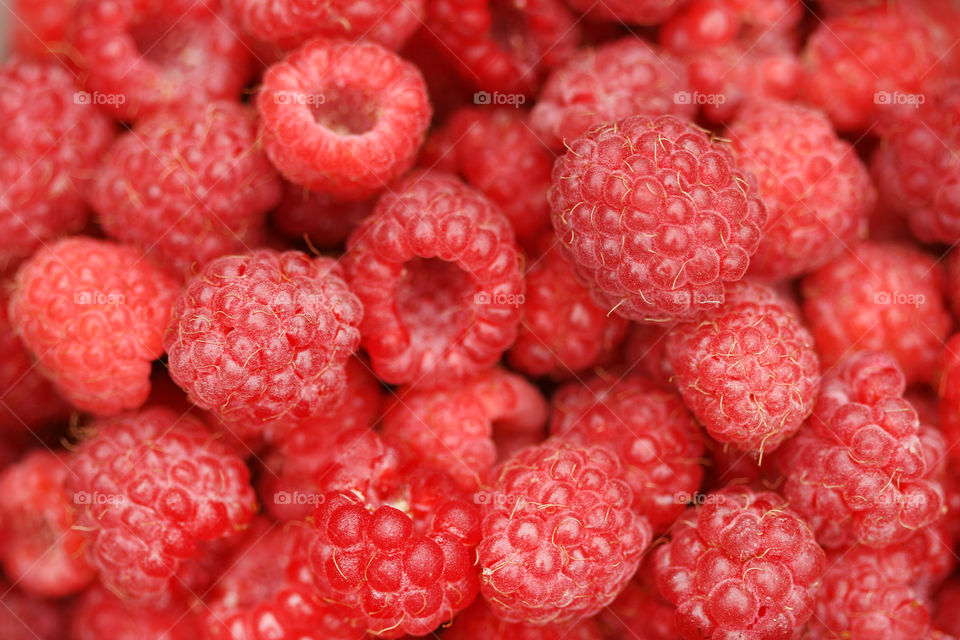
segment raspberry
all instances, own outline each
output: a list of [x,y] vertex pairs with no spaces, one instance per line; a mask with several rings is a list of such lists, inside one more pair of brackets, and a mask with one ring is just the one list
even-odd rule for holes
[[490,200],[450,175],[435,173],[414,173],[380,199],[372,216],[359,225],[348,241],[345,267],[350,285],[364,305],[365,314],[361,326],[363,345],[379,378],[391,384],[417,383],[423,386],[466,378],[492,366],[515,339],[524,291],[518,252],[509,222]]
[[788,507],[788,502],[775,492],[756,492],[744,487],[729,487],[707,495],[703,504],[673,526],[670,541],[657,549],[653,557],[653,569],[660,593],[677,606],[676,620],[680,636],[686,639],[738,637],[751,640],[788,640],[797,636],[812,613],[813,588],[823,572],[825,564],[824,553],[802,519]]
[[772,36],[792,41],[798,26],[804,17],[803,6],[786,0],[691,0],[661,26],[660,39],[667,48],[676,53],[683,54],[699,51],[713,51],[735,41],[751,45]]
[[391,49],[399,49],[407,39],[421,24],[425,0],[354,2],[350,0],[336,0],[319,3],[309,0],[232,0],[246,30],[259,39],[292,49],[314,36],[355,40],[362,38],[371,40]]
[[676,496],[695,494],[703,478],[703,469],[700,463],[704,453],[704,446],[694,418],[676,393],[660,390],[643,376],[631,375],[618,378],[608,373],[603,373],[585,383],[572,383],[558,389],[552,400],[553,410],[550,428],[551,434],[582,446],[605,445],[616,453],[624,470],[624,478],[633,492],[633,509],[648,518],[655,532],[662,532],[677,518],[687,505]]
[[[443,163],[443,169],[461,175],[466,182],[481,191],[500,208],[510,221],[516,236],[521,240],[533,237],[549,227],[549,206],[545,194],[550,184],[553,156],[530,129],[521,114],[510,108],[466,107],[458,110],[427,144],[427,149],[435,147],[442,151],[442,157],[436,159],[437,164]],[[420,163],[433,167],[429,153]]]
[[77,94],[74,77],[56,62],[32,62],[13,57],[0,67],[0,85],[4,86],[0,106],[0,118],[5,124],[0,134],[0,184],[4,185],[0,201],[0,273],[14,267],[40,247],[60,236],[77,232],[86,224],[88,213],[83,197],[88,185],[90,167],[95,166],[113,138],[113,128],[108,118],[91,105],[74,99]]
[[554,227],[561,241],[570,249],[581,276],[590,283],[595,297],[606,308],[634,321],[657,321],[693,318],[698,312],[720,305],[724,283],[741,279],[759,242],[760,230],[766,220],[766,209],[738,168],[730,151],[690,124],[670,115],[653,119],[640,115],[596,128],[570,144],[570,150],[555,164],[550,195]]
[[951,321],[943,301],[943,270],[932,257],[915,247],[901,244],[868,241],[861,243],[802,280],[805,318],[815,339],[822,366],[827,369],[852,349],[886,351],[897,359],[909,383],[930,380],[936,366],[940,350],[949,332]]
[[344,366],[360,341],[358,327],[363,309],[340,276],[340,267],[329,258],[313,258],[296,251],[259,250],[245,255],[222,257],[211,262],[189,282],[173,308],[173,320],[164,340],[171,378],[187,391],[191,401],[227,421],[252,428],[285,421],[306,419],[340,403],[345,385]]
[[252,73],[252,56],[250,50],[235,33],[235,29],[210,6],[204,3],[164,2],[157,0],[78,0],[72,16],[70,41],[75,49],[88,97],[118,118],[129,121],[148,115],[160,108],[193,99],[237,99]]
[[262,117],[260,132],[266,153],[284,177],[294,183],[341,199],[360,200],[371,196],[412,166],[430,120],[431,110],[422,76],[415,67],[379,45],[314,39],[265,71],[257,105]]
[[684,400],[713,438],[721,442],[729,442],[743,450],[762,454],[773,450],[795,433],[813,409],[819,385],[820,372],[812,336],[772,289],[752,283],[740,282],[727,287],[726,299],[722,306],[705,314],[703,320],[678,324],[668,333],[666,355]]
[[906,383],[902,371],[891,357],[882,353],[865,351],[848,356],[824,375],[815,411],[801,433],[786,444],[778,455],[778,464],[786,477],[783,492],[795,510],[805,517],[824,548],[834,548],[858,542],[878,548],[906,539],[913,531],[933,523],[941,514],[943,491],[940,483],[931,478],[935,470],[929,468],[920,434],[920,424],[915,410],[902,396]]
[[526,277],[527,291],[523,308],[524,314],[516,340],[508,353],[511,366],[532,377],[547,376],[557,379],[566,379],[609,359],[626,334],[628,323],[618,315],[609,315],[592,300],[588,289],[576,280],[573,265],[566,253],[557,246],[554,233],[550,232],[541,237],[538,244],[547,249],[530,264]]
[[478,598],[473,604],[457,616],[451,626],[443,634],[444,640],[474,640],[480,638],[491,640],[602,640],[603,636],[592,618],[585,618],[566,624],[540,626],[506,622],[498,618],[490,607],[482,598]]
[[101,640],[106,637],[115,640],[194,640],[201,637],[197,617],[188,607],[187,603],[179,601],[164,605],[146,602],[125,600],[119,598],[102,585],[95,585],[87,589],[73,604],[70,627],[72,640]]
[[[428,4],[426,27],[438,41],[436,51],[447,58],[463,78],[478,88],[488,91],[529,94],[535,91],[546,71],[565,60],[575,51],[579,38],[579,29],[573,16],[561,0],[431,0]],[[491,96],[482,94],[475,95],[475,103],[489,103]]]
[[256,501],[249,483],[249,471],[243,463],[198,420],[159,406],[113,419],[94,422],[90,437],[78,445],[71,461],[72,474],[68,478],[68,492],[73,492],[80,506],[77,523],[89,542],[87,558],[98,571],[103,584],[118,594],[132,598],[151,598],[168,595],[170,578],[187,558],[195,554],[199,540],[215,540],[246,526],[252,516]]
[[37,358],[44,374],[53,381],[66,399],[79,409],[106,416],[139,407],[148,397],[151,362],[162,355],[162,337],[178,287],[173,279],[129,247],[84,237],[64,239],[39,251],[20,268],[10,303],[10,315],[13,326],[32,355]]
[[61,597],[81,590],[93,578],[94,573],[83,557],[85,539],[79,531],[72,528],[74,523],[73,507],[66,493],[65,486],[68,470],[64,455],[52,453],[44,449],[31,452],[19,462],[5,469],[0,476],[0,515],[4,528],[4,543],[0,554],[6,574],[17,582],[19,587],[31,593],[46,597]]
[[727,131],[742,168],[755,176],[760,194],[768,210],[769,217],[756,253],[751,259],[751,273],[764,278],[788,279],[812,271],[839,255],[865,233],[866,220],[876,201],[876,192],[866,169],[849,144],[837,137],[829,120],[820,112],[803,106],[773,101],[760,101],[744,106],[735,122]]
[[672,15],[682,3],[677,0],[606,0],[602,2],[594,2],[590,0],[569,0],[569,4],[576,10],[586,12],[593,17],[607,20],[646,25],[653,25],[664,21]]
[[241,252],[256,244],[262,234],[266,212],[279,201],[281,194],[279,179],[266,157],[257,147],[256,126],[250,114],[239,105],[221,102],[205,104],[191,104],[172,112],[163,112],[141,119],[133,130],[120,137],[111,149],[97,176],[91,199],[105,232],[116,239],[137,246],[178,272],[187,273],[222,255]]
[[414,519],[399,509],[386,505],[374,506],[355,494],[330,492],[313,517],[317,537],[310,548],[310,562],[320,590],[328,600],[348,607],[361,625],[380,637],[397,638],[405,634],[425,635],[469,605],[476,595],[478,586],[473,549],[479,540],[480,518],[477,509],[465,501],[450,498],[421,522],[422,531],[415,530]]
[[556,150],[563,150],[565,140],[572,141],[598,124],[615,121],[640,113],[650,116],[673,114],[683,119],[693,119],[697,105],[677,98],[689,91],[683,66],[673,55],[632,36],[582,50],[551,72],[530,115],[531,125],[544,142]]
[[483,538],[478,550],[481,572],[481,591],[498,618],[508,622],[540,625],[565,623],[594,614],[613,601],[639,565],[640,557],[652,539],[649,522],[629,509],[634,495],[621,476],[623,472],[616,454],[604,446],[583,447],[555,438],[520,452],[500,467],[490,493],[484,496]]
[[7,23],[8,29],[10,49],[16,54],[32,58],[40,58],[56,54],[65,49],[68,26],[75,0],[12,0],[8,5],[9,13],[17,18]]
[[937,387],[939,399],[938,406],[939,425],[951,446],[947,449],[947,453],[956,461],[960,462],[960,449],[956,445],[960,440],[960,334],[955,334],[946,341],[942,353],[942,361],[939,374]]
[[675,608],[658,593],[652,571],[652,563],[646,559],[635,576],[626,586],[611,605],[597,616],[609,638],[634,638],[638,640],[676,640],[678,633],[675,617]]
[[57,601],[32,597],[21,592],[4,580],[0,580],[0,589],[3,593],[2,604],[0,608],[0,636],[6,640],[62,640],[65,635],[65,618],[61,606]]
[[382,431],[385,438],[400,443],[414,461],[445,471],[465,490],[474,491],[488,480],[493,469],[497,454],[492,437],[494,430],[525,433],[541,431],[547,419],[547,406],[539,391],[523,377],[495,368],[452,389],[422,389],[416,385],[398,392],[396,400],[386,409],[382,418]]
[[307,190],[298,185],[283,181],[283,193],[281,201],[271,214],[272,221],[277,230],[291,238],[302,238],[306,235],[311,245],[321,249],[332,249],[342,247],[350,234],[357,225],[373,211],[374,202],[369,200],[359,201],[340,201],[322,193]]

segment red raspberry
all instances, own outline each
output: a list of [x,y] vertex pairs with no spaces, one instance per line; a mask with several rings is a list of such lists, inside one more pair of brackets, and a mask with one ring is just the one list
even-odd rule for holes
[[86,224],[88,212],[82,198],[88,186],[89,172],[109,145],[114,133],[112,123],[92,105],[78,99],[74,77],[57,62],[31,62],[12,57],[0,67],[0,83],[3,87],[0,116],[5,125],[0,132],[0,184],[4,185],[0,201],[0,272],[10,269],[43,245],[60,236],[77,232]]
[[474,548],[479,540],[480,517],[476,508],[463,500],[449,499],[420,522],[420,530],[415,530],[414,518],[393,506],[369,504],[356,494],[330,492],[313,517],[317,535],[310,549],[310,560],[317,583],[327,600],[349,607],[352,615],[375,635],[397,639],[405,634],[426,635],[441,624],[448,622],[475,598],[478,587]]
[[795,40],[797,27],[804,17],[803,5],[787,0],[691,0],[660,27],[660,40],[669,49],[678,54],[715,50],[735,40],[750,45],[772,36],[789,41]]
[[678,633],[674,607],[660,595],[655,585],[651,561],[647,558],[633,578],[610,606],[597,616],[609,639],[618,638],[641,640],[676,640]]
[[[431,0],[428,4],[426,27],[436,37],[436,52],[449,59],[461,76],[476,87],[487,91],[529,94],[535,91],[546,71],[565,60],[575,51],[579,38],[579,29],[573,15],[561,0]],[[475,94],[474,101],[478,104],[488,104],[494,96]],[[509,96],[522,104],[522,96]]]
[[[60,603],[54,600],[37,598],[24,594],[4,580],[0,580],[0,590],[3,594],[2,603],[0,607],[0,636],[6,640],[62,640],[65,636],[65,619]],[[77,640],[87,640],[85,637]]]
[[284,177],[297,184],[342,199],[361,200],[374,194],[412,166],[430,120],[431,110],[423,77],[414,66],[379,45],[314,39],[265,71],[257,105],[262,117],[260,132],[266,153]]
[[876,352],[859,352],[844,359],[824,375],[815,411],[800,434],[786,444],[778,455],[778,465],[787,478],[782,490],[794,509],[804,516],[824,548],[834,548],[858,542],[879,548],[905,539],[915,530],[933,523],[941,514],[943,492],[940,483],[932,479],[935,469],[929,468],[920,434],[920,425],[915,409],[902,397],[906,382],[902,372],[891,356]]
[[11,0],[7,6],[9,13],[16,18],[7,23],[10,44],[9,49],[16,54],[34,58],[40,58],[56,54],[65,50],[68,27],[75,0]]
[[349,238],[345,267],[351,287],[363,303],[365,312],[361,328],[363,343],[378,377],[391,384],[417,383],[426,386],[463,379],[491,367],[515,340],[524,294],[518,251],[509,222],[494,204],[483,195],[448,174],[416,172],[380,199],[373,215],[362,223]]
[[564,140],[571,141],[602,123],[613,122],[641,112],[650,116],[674,114],[684,119],[692,119],[696,111],[696,105],[679,97],[689,90],[683,65],[669,53],[661,50],[634,36],[583,49],[550,73],[530,115],[531,125],[545,143],[555,150],[564,150]]
[[481,598],[477,598],[472,605],[458,615],[451,626],[443,633],[443,640],[602,640],[604,636],[592,618],[584,618],[565,624],[540,626],[506,622],[498,618],[488,604]]
[[262,235],[266,213],[281,197],[280,181],[266,157],[257,147],[256,126],[250,113],[236,103],[192,103],[173,112],[164,112],[139,120],[135,128],[119,138],[110,151],[97,176],[91,199],[106,233],[119,240],[137,246],[177,272],[187,273],[224,254],[238,253],[256,245]]
[[252,73],[252,53],[236,34],[233,27],[208,3],[164,2],[157,0],[78,0],[71,19],[71,43],[75,49],[89,99],[123,120],[135,120],[166,106],[197,99],[237,99]]
[[686,507],[686,500],[679,500],[677,496],[694,494],[700,486],[703,476],[702,460],[704,453],[702,437],[693,416],[676,393],[661,390],[641,375],[630,375],[618,378],[607,371],[586,383],[572,383],[558,389],[552,400],[553,410],[550,428],[551,434],[583,446],[604,445],[616,453],[624,470],[624,477],[633,492],[633,508],[639,514],[648,518],[655,532],[664,532]]
[[914,246],[870,241],[861,243],[802,280],[805,318],[815,339],[822,366],[827,369],[852,349],[886,351],[897,359],[909,383],[930,380],[951,324],[950,315],[944,307],[942,267],[932,257]]
[[557,379],[567,379],[609,359],[626,334],[628,322],[619,316],[609,314],[592,300],[589,289],[576,279],[573,263],[565,251],[556,245],[556,237],[551,231],[542,236],[538,244],[547,250],[531,262],[526,275],[527,290],[523,310],[524,315],[516,339],[508,354],[511,366],[524,374],[535,377],[548,376]]
[[65,485],[68,472],[66,456],[43,449],[33,451],[0,474],[0,517],[4,530],[3,543],[0,554],[6,574],[26,591],[43,597],[60,597],[80,591],[95,575],[83,556],[85,537],[74,528],[73,501],[67,496]]
[[605,0],[601,2],[596,2],[589,0],[569,0],[569,4],[575,9],[579,11],[587,12],[590,16],[607,20],[645,25],[653,25],[664,21],[672,15],[682,3],[677,0]]
[[713,438],[721,442],[729,442],[743,450],[762,454],[775,450],[785,440],[794,434],[813,409],[819,385],[820,371],[812,336],[774,291],[758,284],[740,282],[727,287],[726,299],[722,306],[705,314],[700,321],[681,323],[671,329],[667,339],[666,356],[685,401]]
[[29,351],[37,358],[44,374],[52,380],[64,397],[81,410],[107,415],[139,407],[148,397],[151,362],[162,355],[162,337],[178,287],[175,280],[148,261],[132,248],[86,237],[64,239],[39,251],[20,268],[10,306],[12,324]]
[[[500,208],[510,221],[516,235],[521,241],[533,237],[549,227],[549,206],[545,194],[550,185],[554,157],[527,125],[522,113],[510,108],[465,107],[456,111],[426,146],[427,152],[420,164],[440,168],[461,175],[466,182],[481,191]],[[439,158],[431,158],[429,152],[432,147],[443,155]]]
[[812,613],[813,589],[825,568],[824,553],[802,519],[788,507],[788,502],[775,492],[756,492],[744,487],[729,487],[707,495],[702,506],[692,511],[672,529],[670,541],[654,551],[653,568],[660,593],[677,606],[676,619],[680,636],[686,639],[739,637],[748,640],[788,640],[797,636]]
[[570,144],[570,150],[555,164],[550,195],[554,227],[561,241],[571,250],[581,276],[591,284],[595,297],[606,308],[634,321],[655,321],[693,318],[698,312],[718,306],[722,302],[724,282],[738,281],[745,273],[766,219],[766,209],[740,171],[730,151],[693,125],[673,116],[634,116],[616,123],[597,127]]
[[349,0],[333,0],[320,3],[310,0],[231,0],[246,30],[257,38],[289,49],[300,45],[314,36],[355,40],[362,38],[376,42],[390,49],[399,49],[407,39],[422,23],[425,0],[403,0],[399,2],[387,0],[360,2]]
[[821,112],[799,105],[767,100],[754,102],[744,107],[726,135],[730,139],[743,169],[753,173],[769,215],[757,252],[751,260],[751,273],[766,278],[789,279],[816,269],[837,256],[865,234],[867,217],[876,202],[876,191],[864,166],[849,143],[837,137],[830,122]]
[[497,617],[508,622],[542,625],[561,624],[595,614],[613,600],[633,574],[652,537],[649,523],[630,509],[633,493],[621,478],[623,471],[615,453],[604,446],[584,447],[553,438],[540,445],[523,450],[500,467],[490,493],[477,495],[484,507],[483,538],[478,550],[481,572],[481,590]]
[[387,407],[382,418],[382,430],[385,438],[399,443],[414,461],[446,472],[465,490],[474,491],[489,480],[497,455],[493,437],[494,431],[529,433],[541,432],[547,420],[547,405],[540,392],[524,378],[499,368],[494,368],[451,389],[422,389],[416,385],[399,391],[395,401]]
[[73,604],[70,627],[72,640],[101,640],[106,637],[115,640],[196,640],[201,637],[197,616],[189,609],[186,602],[180,601],[163,605],[153,602],[134,601],[121,599],[104,587],[98,584],[86,590]]
[[300,252],[261,250],[241,256],[224,256],[207,264],[188,284],[174,306],[172,323],[164,339],[171,378],[187,391],[192,402],[215,413],[226,422],[255,428],[285,421],[299,421],[331,408],[341,401],[345,385],[344,366],[361,339],[357,327],[362,316],[362,307],[340,276],[340,267],[329,258],[312,258]]
[[247,525],[254,512],[255,498],[249,483],[249,472],[242,460],[227,449],[200,421],[159,406],[113,419],[93,423],[91,436],[78,446],[72,458],[68,487],[80,508],[76,521],[89,542],[88,559],[97,570],[103,583],[114,592],[131,598],[152,598],[169,595],[170,579],[184,561],[196,553],[198,541],[219,539]]
[[324,250],[342,247],[350,234],[358,224],[372,212],[374,204],[373,200],[353,201],[342,201],[332,198],[326,194],[308,190],[287,181],[283,181],[283,193],[281,201],[271,214],[272,221],[277,230],[288,237],[302,239],[306,235],[311,245]]

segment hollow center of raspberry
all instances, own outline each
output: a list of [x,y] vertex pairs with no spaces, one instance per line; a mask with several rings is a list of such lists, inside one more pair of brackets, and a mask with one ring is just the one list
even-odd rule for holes
[[377,97],[361,90],[350,87],[326,88],[320,94],[323,100],[315,100],[311,105],[313,115],[316,122],[341,136],[352,135],[362,135],[375,127],[380,117],[380,103]]
[[450,345],[458,340],[467,327],[471,316],[472,301],[476,286],[472,278],[455,264],[438,259],[427,259],[417,258],[407,263],[397,285],[396,296],[397,311],[403,324],[410,334],[411,342],[433,352],[439,358]]

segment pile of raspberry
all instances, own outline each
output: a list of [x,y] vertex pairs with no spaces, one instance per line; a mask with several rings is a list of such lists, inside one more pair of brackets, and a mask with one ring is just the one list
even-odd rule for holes
[[960,0],[9,0],[9,32],[0,38],[0,640],[957,640],[960,636],[960,180]]

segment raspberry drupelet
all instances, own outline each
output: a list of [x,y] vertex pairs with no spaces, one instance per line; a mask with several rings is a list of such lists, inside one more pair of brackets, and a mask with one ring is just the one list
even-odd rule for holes
[[561,242],[569,249],[580,274],[604,308],[634,321],[655,322],[691,319],[703,311],[721,305],[725,283],[742,279],[756,250],[767,215],[765,207],[727,147],[709,137],[704,131],[672,115],[651,118],[639,114],[612,124],[600,125],[569,144],[569,151],[556,162],[550,195],[553,225]]
[[266,153],[282,175],[291,182],[339,199],[361,200],[371,196],[410,168],[423,141],[431,116],[426,86],[418,69],[389,50],[372,43],[353,43],[319,38],[310,41],[264,72],[262,87],[257,97],[257,106],[261,115],[260,133]]
[[350,286],[363,303],[365,312],[361,328],[363,343],[377,376],[389,384],[449,385],[489,368],[515,340],[525,288],[521,272],[520,256],[509,221],[487,197],[448,174],[416,172],[407,177],[391,192],[383,194],[372,215],[355,230],[348,241],[345,268]]
[[164,338],[171,378],[187,392],[192,402],[214,413],[226,422],[254,428],[306,419],[341,403],[345,385],[344,367],[360,342],[358,327],[364,310],[341,277],[340,267],[331,258],[312,257],[297,251],[278,252],[266,249],[243,255],[227,256],[212,261],[189,282],[174,306],[171,324]]
[[670,541],[656,549],[653,558],[653,569],[660,593],[677,607],[675,616],[680,636],[686,640],[740,638],[747,640],[789,640],[797,636],[813,612],[813,589],[825,568],[825,556],[803,519],[790,509],[787,500],[773,492],[755,492],[745,487],[728,487],[706,495],[702,506],[692,510],[672,528]]

